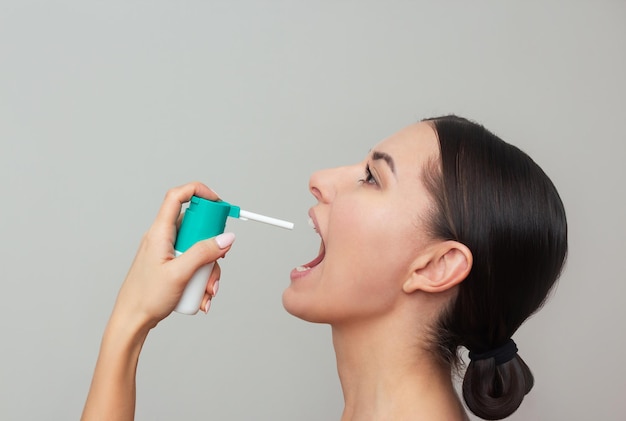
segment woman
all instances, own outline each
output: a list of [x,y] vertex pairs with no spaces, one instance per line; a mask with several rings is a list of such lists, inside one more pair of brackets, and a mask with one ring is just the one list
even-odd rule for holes
[[[514,412],[533,385],[533,378],[511,338],[521,323],[541,306],[563,267],[567,248],[567,228],[563,205],[551,181],[528,156],[473,122],[449,115],[414,124],[378,144],[360,164],[315,173],[310,179],[310,190],[319,202],[308,212],[322,242],[318,258],[291,271],[291,283],[282,296],[286,311],[308,321],[330,324],[345,404],[342,420],[463,420],[468,418],[453,388],[452,373],[459,365],[458,349],[465,346],[471,353],[463,384],[463,396],[469,409],[484,419],[501,419]],[[225,256],[235,238],[230,233],[199,243],[176,260],[172,251],[181,205],[194,194],[213,200],[219,199],[209,188],[197,183],[170,190],[153,225],[144,238],[119,295],[105,334],[83,418],[132,419],[134,412],[136,363],[148,332],[173,310],[187,281],[198,267]],[[215,265],[201,309],[207,311],[218,285],[219,265]]]

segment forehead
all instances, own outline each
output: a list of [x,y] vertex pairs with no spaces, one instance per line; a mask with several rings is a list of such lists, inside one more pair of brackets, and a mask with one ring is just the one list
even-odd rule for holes
[[380,142],[374,148],[375,151],[384,152],[391,156],[394,162],[399,174],[407,171],[414,172],[419,172],[423,164],[433,157],[439,156],[439,146],[436,132],[430,124],[425,122],[421,122],[406,127],[398,132]]

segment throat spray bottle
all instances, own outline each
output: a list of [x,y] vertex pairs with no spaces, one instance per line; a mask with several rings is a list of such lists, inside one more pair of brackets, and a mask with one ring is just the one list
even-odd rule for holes
[[[226,222],[228,217],[237,218],[244,220],[253,220],[288,229],[293,229],[293,223],[242,210],[237,206],[221,201],[216,202],[204,199],[193,195],[185,213],[177,237],[175,245],[176,256],[181,255],[197,242],[216,236],[224,232]],[[210,263],[197,270],[187,285],[175,311],[182,314],[192,315],[197,313],[205,292],[208,280],[215,263]]]

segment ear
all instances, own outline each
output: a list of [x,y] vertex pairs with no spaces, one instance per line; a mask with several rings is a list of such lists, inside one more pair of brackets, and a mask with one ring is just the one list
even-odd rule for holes
[[403,285],[403,291],[407,293],[411,293],[419,290],[431,293],[436,293],[445,291],[455,286],[464,280],[468,275],[471,269],[473,261],[473,257],[471,252],[468,247],[456,241],[444,241],[435,245],[426,253],[421,255],[414,263],[414,269]]

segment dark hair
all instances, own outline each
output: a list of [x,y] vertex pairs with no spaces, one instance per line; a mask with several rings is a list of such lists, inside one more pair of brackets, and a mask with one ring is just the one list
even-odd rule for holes
[[[442,314],[433,332],[437,351],[447,363],[458,367],[460,361],[457,351],[462,346],[475,353],[482,353],[504,345],[524,321],[541,307],[560,274],[567,254],[567,224],[563,204],[555,187],[546,174],[527,154],[502,140],[479,124],[453,115],[424,120],[434,127],[440,143],[440,161],[424,172],[424,180],[435,202],[435,208],[429,221],[433,236],[441,239],[458,241],[471,249],[474,263],[468,276],[459,286],[457,295]],[[509,361],[497,366],[493,358],[469,362],[463,381],[463,397],[469,409],[479,417],[492,420],[504,418],[513,413],[533,386],[533,377],[528,367],[518,354]]]

